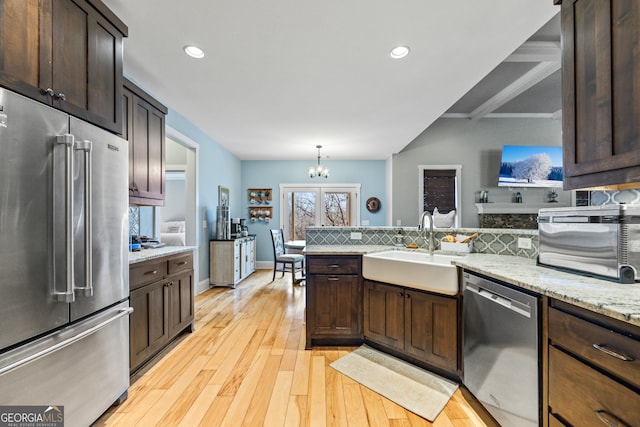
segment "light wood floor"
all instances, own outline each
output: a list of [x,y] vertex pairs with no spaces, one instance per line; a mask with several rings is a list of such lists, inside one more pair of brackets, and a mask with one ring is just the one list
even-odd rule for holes
[[485,426],[480,410],[476,414],[477,403],[458,390],[434,423],[430,423],[344,376],[327,365],[353,349],[349,348],[331,348],[304,351],[304,323],[305,287],[292,286],[289,276],[270,283],[272,270],[260,270],[239,285],[236,289],[220,288],[211,289],[196,297],[196,331],[183,337],[162,359],[132,380],[128,398],[121,406],[112,408],[96,422],[97,426],[317,426]]

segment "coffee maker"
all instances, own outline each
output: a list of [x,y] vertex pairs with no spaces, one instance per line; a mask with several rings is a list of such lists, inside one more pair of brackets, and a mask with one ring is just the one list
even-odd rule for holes
[[241,227],[241,218],[232,218],[231,221],[231,238],[234,238],[241,237],[242,228]]

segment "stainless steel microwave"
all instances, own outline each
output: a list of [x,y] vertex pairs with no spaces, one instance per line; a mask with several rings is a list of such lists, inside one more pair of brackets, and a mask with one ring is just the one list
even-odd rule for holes
[[539,244],[538,264],[558,268],[625,283],[640,282],[640,205],[605,205],[600,206],[557,208],[548,208],[540,209],[538,214]]

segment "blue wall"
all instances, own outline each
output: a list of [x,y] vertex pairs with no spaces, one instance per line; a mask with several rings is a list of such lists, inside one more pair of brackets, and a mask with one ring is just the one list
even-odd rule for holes
[[[330,185],[334,183],[361,184],[360,216],[361,220],[368,220],[370,226],[385,226],[387,204],[385,192],[386,180],[385,161],[380,160],[364,161],[323,161],[322,164],[330,169],[331,173],[329,178],[309,178],[307,174],[308,168],[315,163],[312,159],[308,161],[242,161],[241,173],[242,179],[242,207],[239,217],[248,218],[249,201],[247,192],[248,188],[271,188],[273,192],[271,207],[273,205],[273,220],[267,224],[263,222],[249,223],[249,233],[257,235],[257,261],[273,261],[271,238],[268,229],[275,228],[280,228],[279,220],[280,216],[280,184],[322,184]],[[371,197],[377,197],[381,202],[381,209],[373,214],[366,210],[365,201]]]
[[172,127],[199,144],[199,160],[198,164],[199,186],[199,198],[197,205],[199,226],[205,218],[208,223],[207,229],[198,227],[200,234],[199,256],[200,276],[198,280],[201,281],[209,277],[209,243],[212,229],[215,225],[215,215],[218,202],[218,184],[230,189],[230,213],[232,217],[240,216],[242,207],[241,194],[241,161],[174,110],[169,109],[166,121],[168,125]]

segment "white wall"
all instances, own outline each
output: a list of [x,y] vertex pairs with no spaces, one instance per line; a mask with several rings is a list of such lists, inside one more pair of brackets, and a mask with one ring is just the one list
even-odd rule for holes
[[[479,190],[489,190],[489,202],[510,202],[514,192],[521,191],[524,203],[541,203],[547,201],[547,189],[497,188],[502,145],[538,145],[561,146],[561,121],[548,119],[518,119],[514,118],[494,119],[485,118],[477,121],[466,119],[439,119],[399,153],[393,156],[392,186],[393,190],[393,226],[399,220],[406,226],[418,225],[418,164],[462,164],[462,191],[461,198],[463,227],[479,227],[476,205]],[[559,191],[558,201],[570,203],[570,192]]]

